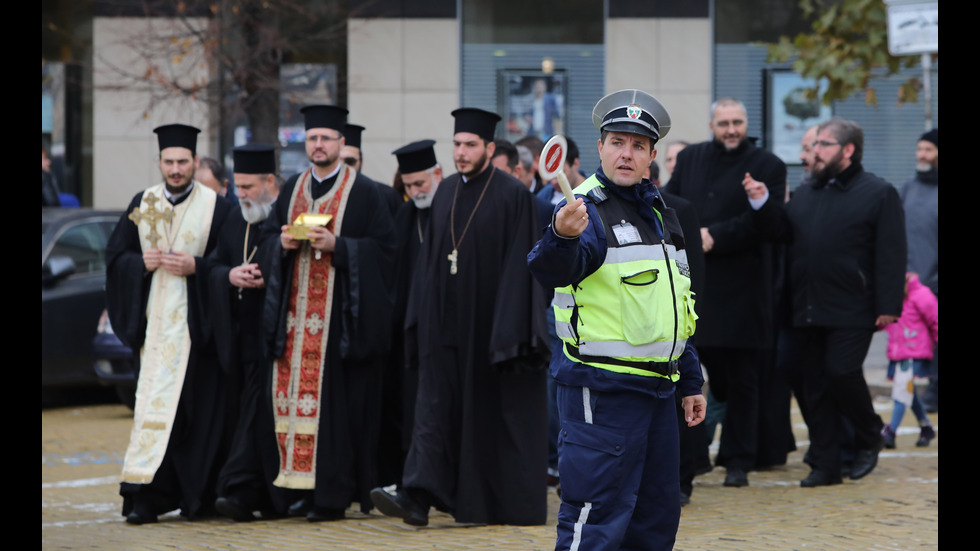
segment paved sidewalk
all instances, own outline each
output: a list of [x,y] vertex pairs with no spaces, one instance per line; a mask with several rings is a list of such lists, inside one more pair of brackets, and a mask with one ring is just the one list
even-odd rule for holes
[[[161,517],[159,525],[127,526],[121,516],[117,481],[132,419],[130,411],[120,404],[91,406],[42,410],[42,550],[87,549],[131,551],[154,550],[386,550],[548,550],[553,548],[558,500],[553,490],[541,489],[549,494],[549,521],[544,527],[459,526],[448,516],[434,512],[429,528],[417,529],[378,514],[365,515],[349,510],[346,521],[312,524],[300,518],[238,524],[223,519],[189,522],[172,513]],[[796,409],[792,413],[798,450],[790,455],[787,465],[767,471],[750,473],[750,487],[723,488],[724,468],[718,468],[696,479],[692,503],[684,508],[675,549],[685,551],[848,550],[938,549],[938,437],[928,449],[913,446],[918,433],[911,415],[907,415],[898,437],[898,448],[882,452],[877,470],[864,479],[830,487],[802,489],[797,482],[809,472],[801,459],[807,445],[805,428]],[[874,404],[884,419],[890,418],[891,399],[879,395]],[[930,416],[938,431],[938,414]]]

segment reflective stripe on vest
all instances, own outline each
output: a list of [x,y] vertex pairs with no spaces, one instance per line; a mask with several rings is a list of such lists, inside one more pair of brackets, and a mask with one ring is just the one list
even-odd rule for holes
[[[556,289],[553,302],[557,335],[564,341],[565,355],[573,361],[616,372],[678,380],[676,361],[685,350],[687,339],[693,334],[696,317],[690,292],[690,278],[678,270],[678,263],[687,264],[686,252],[669,243],[656,241],[648,227],[641,228],[642,242],[619,246],[605,223],[606,232],[610,242],[602,266],[577,285]],[[599,224],[603,216],[624,215],[621,204],[610,205],[620,199],[600,195],[601,185],[594,176],[576,189],[576,194],[588,194],[590,190],[595,190],[590,196],[600,215]]]

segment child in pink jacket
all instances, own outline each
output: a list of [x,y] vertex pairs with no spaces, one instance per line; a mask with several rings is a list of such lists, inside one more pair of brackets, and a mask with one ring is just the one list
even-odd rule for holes
[[926,414],[924,406],[914,388],[913,377],[924,378],[929,377],[929,366],[933,357],[934,346],[938,341],[938,300],[928,287],[922,284],[915,273],[909,272],[906,276],[905,297],[902,313],[897,322],[886,326],[888,337],[887,356],[890,361],[888,367],[888,379],[894,382],[893,395],[895,402],[891,422],[882,429],[885,448],[895,448],[895,437],[909,401],[920,427],[920,436],[915,446],[926,447],[935,436],[935,432]]

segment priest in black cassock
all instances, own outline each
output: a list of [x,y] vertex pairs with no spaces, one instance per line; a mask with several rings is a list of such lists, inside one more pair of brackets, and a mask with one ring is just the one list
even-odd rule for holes
[[406,357],[404,345],[405,317],[408,296],[418,257],[428,231],[432,200],[442,178],[442,172],[434,152],[434,140],[426,139],[410,143],[392,152],[396,157],[406,192],[410,200],[402,204],[396,213],[395,224],[398,245],[395,267],[395,303],[392,326],[392,347],[384,378],[384,404],[379,452],[379,483],[383,485],[397,484],[401,479],[405,458],[411,442],[412,424],[418,378],[418,363],[415,357]]
[[[361,138],[365,127],[358,125],[347,123],[342,132],[345,140],[345,144],[341,152],[341,157],[344,162],[360,173],[363,167],[363,155],[361,147]],[[400,193],[390,185],[380,182],[372,180],[379,188],[380,193],[393,217],[401,205],[405,202]]]
[[[341,520],[351,502],[358,502],[363,513],[372,509],[369,492],[377,483],[377,452],[381,405],[381,376],[390,346],[393,259],[396,240],[391,217],[375,184],[339,160],[347,111],[334,105],[304,106],[306,152],[313,166],[284,183],[268,222],[279,229],[268,265],[259,264],[267,285],[264,328],[273,365],[272,397],[281,466],[274,485],[303,491],[303,497],[288,508],[288,513],[312,521]],[[310,223],[295,224],[302,217],[313,219]]]
[[195,180],[197,128],[176,123],[155,128],[160,149],[159,164],[164,181],[137,194],[116,226],[107,245],[107,310],[120,339],[133,350],[139,368],[133,427],[124,461],[120,494],[124,497],[122,513],[130,524],[156,523],[158,515],[179,508],[183,516],[193,519],[213,514],[215,479],[227,449],[224,383],[211,338],[206,311],[206,255],[215,248],[218,232],[230,210],[230,204],[213,191]]
[[275,147],[263,144],[249,144],[233,149],[234,179],[240,210],[229,215],[220,232],[217,247],[209,257],[209,296],[214,335],[221,367],[233,384],[227,385],[229,394],[239,388],[238,396],[229,396],[229,407],[235,407],[237,422],[228,458],[220,472],[215,507],[219,513],[240,522],[254,519],[254,511],[261,511],[263,518],[284,515],[295,497],[289,491],[271,484],[279,472],[278,446],[274,429],[271,394],[272,364],[267,359],[262,331],[262,317],[265,294],[265,280],[258,263],[275,244],[275,239],[266,239],[263,247],[259,240],[262,235],[277,232],[278,228],[268,229],[265,225],[279,192]]
[[459,523],[534,525],[546,523],[547,422],[545,357],[548,353],[548,336],[542,308],[541,287],[532,280],[525,259],[539,235],[534,198],[519,180],[492,167],[493,139],[499,116],[476,108],[455,109],[454,160],[458,171],[441,182],[431,207],[430,225],[413,282],[406,319],[406,345],[410,354],[415,346],[419,364],[417,397],[411,445],[399,488],[376,488],[370,495],[381,512],[415,526],[427,525],[430,505],[450,512]]

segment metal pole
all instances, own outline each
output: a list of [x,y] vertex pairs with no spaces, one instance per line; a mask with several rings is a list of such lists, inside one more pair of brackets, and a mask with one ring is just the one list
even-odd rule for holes
[[929,53],[922,53],[921,60],[923,71],[923,89],[925,112],[925,131],[930,131],[933,127],[931,103],[931,83],[930,74],[931,58]]

